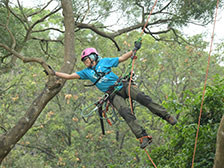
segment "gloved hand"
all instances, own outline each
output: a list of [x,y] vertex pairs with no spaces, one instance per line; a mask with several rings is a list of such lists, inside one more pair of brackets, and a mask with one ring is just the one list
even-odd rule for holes
[[137,41],[136,40],[134,44],[135,46],[133,50],[133,52],[135,52],[141,48],[141,40]]
[[[55,75],[55,71],[53,69],[49,64],[48,67],[52,72],[53,75]],[[46,70],[42,71],[47,75],[49,75],[49,74]]]
[[136,59],[137,58],[136,55],[137,49],[138,51],[141,47],[141,39],[137,41],[136,40],[134,46],[135,44],[135,46],[133,50],[132,49],[133,53],[131,57],[131,59]]

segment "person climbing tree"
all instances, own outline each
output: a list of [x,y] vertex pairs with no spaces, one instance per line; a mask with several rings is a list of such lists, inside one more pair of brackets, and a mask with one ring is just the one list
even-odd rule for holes
[[[139,124],[134,114],[129,106],[126,102],[125,99],[129,97],[128,85],[129,85],[127,80],[122,82],[118,82],[120,79],[116,74],[111,71],[112,67],[117,67],[119,63],[123,62],[129,59],[129,58],[133,59],[134,53],[141,48],[141,41],[136,41],[134,49],[126,53],[119,57],[113,58],[103,58],[100,56],[95,48],[87,48],[82,51],[81,56],[81,61],[85,64],[86,68],[80,71],[70,74],[60,72],[56,72],[50,67],[55,75],[61,78],[68,79],[75,79],[90,80],[93,84],[85,86],[95,86],[101,91],[105,93],[109,93],[109,99],[110,102],[116,109],[126,122],[135,136],[140,140],[140,147],[143,149],[152,142],[152,137],[147,134],[145,129]],[[151,112],[165,120],[171,125],[175,125],[177,122],[176,118],[170,115],[165,108],[158,104],[153,101],[152,98],[146,95],[133,85],[131,85],[130,90],[130,97],[134,100],[138,102],[142,105],[148,108]],[[116,86],[116,93],[113,92],[115,88]],[[110,95],[111,92],[115,93]]]

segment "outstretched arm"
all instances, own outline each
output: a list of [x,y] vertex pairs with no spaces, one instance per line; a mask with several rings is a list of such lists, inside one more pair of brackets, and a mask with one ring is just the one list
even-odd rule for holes
[[[80,79],[80,76],[76,73],[69,74],[61,72],[56,72],[49,64],[48,67],[51,71],[51,74],[54,75],[55,75],[61,78],[68,79]],[[50,75],[49,74],[46,70],[42,71],[45,72],[46,75]]]
[[137,50],[139,50],[141,47],[141,40],[137,40],[139,41],[135,41],[135,46],[133,50],[128,52],[124,54],[120,57],[119,58],[119,63],[122,62],[124,62],[125,61],[133,55],[134,56]]
[[119,57],[119,63],[120,63],[125,61],[132,56],[133,51],[130,51],[126,53]]
[[68,79],[79,79],[80,77],[77,73],[67,74],[68,73],[56,72],[55,71],[55,75],[61,78]]

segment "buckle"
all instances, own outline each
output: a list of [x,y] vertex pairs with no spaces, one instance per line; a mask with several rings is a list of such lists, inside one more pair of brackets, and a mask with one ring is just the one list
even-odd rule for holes
[[108,99],[110,95],[107,93],[104,95],[103,101],[104,99],[104,101]]

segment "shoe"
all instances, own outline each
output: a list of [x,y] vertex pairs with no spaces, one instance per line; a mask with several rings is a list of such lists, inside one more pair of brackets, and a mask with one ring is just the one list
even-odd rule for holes
[[169,123],[169,124],[174,125],[177,123],[177,119],[176,118],[172,116],[169,116],[164,119]]
[[139,138],[140,140],[140,148],[144,149],[145,147],[149,145],[152,141],[152,137],[150,136],[146,136]]

